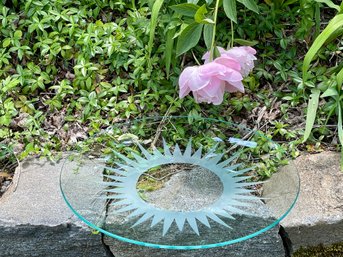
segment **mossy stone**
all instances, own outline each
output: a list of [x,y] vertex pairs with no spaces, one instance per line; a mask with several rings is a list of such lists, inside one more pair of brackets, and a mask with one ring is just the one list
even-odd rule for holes
[[339,243],[338,243],[327,246],[321,245],[316,246],[312,247],[304,248],[303,247],[294,253],[293,257],[343,257],[343,242]]

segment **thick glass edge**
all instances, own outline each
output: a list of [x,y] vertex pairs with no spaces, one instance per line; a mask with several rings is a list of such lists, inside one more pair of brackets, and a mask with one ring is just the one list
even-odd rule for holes
[[[289,213],[295,205],[298,199],[300,192],[300,178],[297,172],[298,182],[298,188],[296,196],[288,209],[282,216],[272,223],[266,227],[262,229],[248,235],[228,241],[212,244],[190,246],[176,245],[165,245],[149,243],[135,240],[120,236],[109,232],[97,226],[90,222],[75,210],[69,202],[62,188],[62,175],[64,166],[67,160],[65,160],[61,168],[60,177],[60,188],[62,196],[67,205],[72,211],[79,219],[90,227],[108,236],[126,243],[130,243],[141,246],[154,248],[159,249],[182,250],[196,250],[213,248],[217,247],[221,247],[244,241],[250,239],[259,235],[271,229],[280,223]],[[192,117],[192,118],[212,121],[224,123],[230,125],[238,126],[237,124],[212,118]],[[151,119],[162,119],[162,116],[154,116],[132,120],[137,121]],[[167,118],[177,119],[178,118],[183,118],[188,119],[188,116],[168,116]],[[279,145],[270,139],[261,135],[259,135],[267,139],[274,144]],[[247,128],[251,131],[251,129]]]

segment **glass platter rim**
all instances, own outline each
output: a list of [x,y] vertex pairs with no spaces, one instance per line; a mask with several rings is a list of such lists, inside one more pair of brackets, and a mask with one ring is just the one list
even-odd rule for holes
[[[295,205],[298,199],[300,192],[300,179],[299,175],[297,171],[295,171],[297,176],[297,191],[295,196],[292,202],[284,213],[278,218],[267,226],[254,232],[247,235],[221,242],[216,243],[212,243],[200,245],[174,245],[153,243],[140,241],[141,240],[131,239],[127,237],[118,235],[108,231],[94,224],[90,221],[83,217],[71,204],[67,198],[63,189],[62,182],[62,177],[63,169],[67,161],[67,158],[63,163],[61,168],[60,177],[60,188],[62,196],[67,205],[78,218],[83,222],[90,227],[103,234],[115,239],[119,240],[123,242],[130,243],[141,246],[154,248],[159,249],[184,250],[192,250],[207,249],[217,247],[221,247],[241,242],[250,239],[259,235],[271,229],[277,225],[288,215]],[[240,126],[250,131],[255,131],[252,129],[248,128],[244,125],[240,125],[229,121],[221,120],[215,118],[211,118],[195,116],[145,116],[147,117],[138,118],[127,121],[121,122],[114,124],[107,128],[102,132],[98,133],[101,134],[111,131],[109,129],[117,127],[121,125],[128,124],[133,124],[140,121],[155,120],[163,121],[165,119],[187,119],[192,118],[195,120],[212,121],[230,125],[236,128]],[[267,137],[259,133],[255,130],[258,134],[274,144],[279,145]],[[97,136],[91,136],[94,138]]]

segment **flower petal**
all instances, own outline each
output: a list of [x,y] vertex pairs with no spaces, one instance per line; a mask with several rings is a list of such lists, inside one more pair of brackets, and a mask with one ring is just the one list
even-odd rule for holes
[[194,73],[195,74],[197,71],[198,67],[186,67],[188,68],[184,69],[180,75],[179,80],[179,89],[180,89],[179,93],[179,97],[182,98],[189,94],[190,90],[191,91],[188,84],[189,84],[189,80],[192,79]]
[[232,82],[228,83],[225,84],[225,91],[230,92],[236,92],[238,91],[244,93],[245,91],[243,83],[240,81],[236,82]]
[[207,87],[205,87],[197,92],[201,93],[204,96],[210,97],[214,97],[218,95],[219,94],[224,94],[225,84],[225,82],[217,78],[213,78],[210,82]]
[[239,71],[241,70],[241,66],[240,63],[233,58],[225,56],[222,56],[215,59],[214,62],[225,66],[228,68],[233,69]]
[[200,66],[199,70],[200,69],[199,73],[201,77],[206,78],[210,78],[210,77],[219,75],[224,73],[225,71],[225,66],[219,63],[214,62],[210,62],[210,63],[205,64],[201,66]]
[[203,88],[203,89],[196,91],[193,92],[193,95],[197,103],[202,102],[212,103],[216,105],[219,105],[223,100],[223,96],[225,92],[225,82],[219,79],[214,77],[210,82],[207,87]]
[[[208,63],[209,63],[210,55],[210,51],[207,51],[202,57],[202,61],[203,59],[205,64]],[[225,49],[221,47],[217,47],[218,50],[221,55],[225,53],[226,51]]]
[[221,56],[210,62],[209,61],[210,52],[204,54],[203,59],[206,61],[204,65],[189,67],[182,72],[179,79],[179,84],[180,90],[179,94],[181,98],[187,95],[192,91],[196,102],[200,103],[203,102],[212,103],[216,105],[222,103],[225,91],[230,92],[244,92],[244,86],[242,82],[244,76],[248,75],[252,68],[253,70],[256,51],[250,47],[235,47],[227,51],[221,47],[217,47],[221,54]]
[[248,75],[250,73],[254,66],[254,60],[256,60],[255,53],[256,55],[256,50],[251,47],[244,46],[242,47],[233,47],[221,55],[223,56],[230,57],[234,59],[240,63],[241,67],[241,73],[244,77]]
[[210,75],[206,76],[201,76],[200,72],[201,72],[200,68],[203,66],[193,66],[191,67],[187,67],[181,74],[179,79],[179,83],[180,91],[179,95],[183,97],[189,93],[189,91],[193,91],[198,90],[206,86],[209,82],[211,77]]
[[242,81],[243,79],[243,78],[240,72],[236,70],[228,68],[226,68],[224,73],[217,76],[220,79],[225,81],[229,83],[234,82]]

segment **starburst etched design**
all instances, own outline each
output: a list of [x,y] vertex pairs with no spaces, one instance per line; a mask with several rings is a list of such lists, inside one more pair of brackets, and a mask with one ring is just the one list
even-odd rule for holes
[[[163,222],[163,228],[162,235],[166,234],[174,222],[181,233],[186,222],[198,236],[200,234],[198,224],[199,222],[210,228],[209,218],[210,219],[230,229],[230,226],[220,218],[220,216],[235,220],[232,214],[249,215],[244,209],[250,205],[252,201],[260,200],[260,198],[251,194],[252,190],[245,188],[259,183],[255,182],[245,182],[249,177],[243,175],[252,168],[247,168],[239,170],[240,164],[231,164],[239,156],[238,152],[226,160],[222,161],[224,154],[215,154],[216,146],[203,155],[201,147],[193,153],[192,148],[192,142],[190,139],[183,153],[177,143],[172,151],[163,138],[163,153],[157,149],[150,152],[137,142],[143,157],[132,152],[133,160],[117,152],[113,152],[122,160],[115,163],[116,168],[106,167],[110,175],[104,175],[110,180],[104,183],[106,187],[104,190],[107,199],[114,200],[110,205],[117,207],[115,212],[120,213],[129,212],[128,217],[136,220],[132,227],[136,227],[145,222],[151,221],[151,227],[154,227],[157,223]],[[178,211],[165,209],[156,207],[143,200],[139,195],[136,189],[137,183],[141,175],[150,169],[164,164],[187,164],[196,165],[206,169],[218,176],[223,186],[222,194],[212,203],[198,210],[186,211]]]

